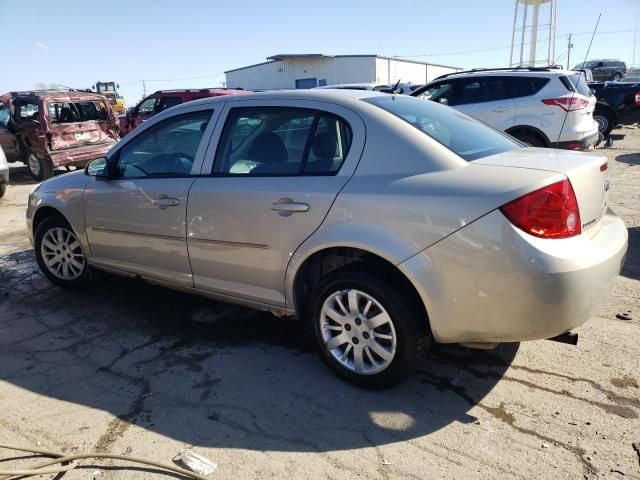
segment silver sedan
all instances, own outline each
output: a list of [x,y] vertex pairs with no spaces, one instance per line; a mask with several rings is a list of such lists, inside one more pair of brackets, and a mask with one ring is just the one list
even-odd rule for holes
[[497,343],[555,337],[587,321],[610,293],[627,249],[627,231],[623,222],[608,209],[608,164],[603,156],[529,147],[451,108],[414,98],[363,91],[316,90],[275,92],[205,99],[176,106],[154,117],[114,147],[106,158],[96,159],[83,170],[47,180],[31,193],[27,215],[30,234],[40,268],[52,282],[65,287],[82,287],[91,280],[93,268],[142,278],[152,282],[260,309],[301,317],[315,336],[321,357],[336,374],[363,387],[382,388],[398,383],[414,369],[433,341],[489,348]]

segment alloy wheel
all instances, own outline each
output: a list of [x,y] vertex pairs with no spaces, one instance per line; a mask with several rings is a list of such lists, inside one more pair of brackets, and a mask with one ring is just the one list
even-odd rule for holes
[[330,294],[322,306],[319,320],[322,337],[327,350],[339,364],[351,371],[361,375],[373,375],[381,372],[389,366],[395,357],[397,346],[397,338],[392,319],[382,305],[373,297],[367,293],[354,289],[346,289]]
[[73,232],[66,228],[60,227],[54,227],[47,231],[43,237],[41,243],[41,252],[42,258],[47,269],[55,276],[63,280],[70,281],[77,279],[81,276],[85,268],[85,259],[79,242]]

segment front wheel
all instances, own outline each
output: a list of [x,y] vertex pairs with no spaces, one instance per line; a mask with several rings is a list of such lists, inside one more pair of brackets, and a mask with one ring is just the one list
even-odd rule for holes
[[623,77],[621,73],[616,73],[613,78],[613,80],[617,82],[621,81]]
[[413,300],[404,294],[401,283],[394,282],[397,288],[387,281],[395,277],[378,270],[359,265],[338,269],[323,278],[315,290],[308,313],[312,324],[317,345],[323,359],[332,371],[344,379],[361,387],[377,389],[388,388],[399,383],[414,371],[419,361],[424,358],[431,339],[427,320]]
[[91,273],[78,238],[68,223],[62,218],[58,216],[47,217],[37,228],[34,238],[35,255],[39,268],[51,282],[66,288],[77,288],[87,286],[91,281]]
[[53,176],[53,167],[52,162],[48,159],[41,158],[35,155],[32,151],[28,150],[26,153],[27,161],[27,166],[30,173],[36,180],[40,181],[44,180]]

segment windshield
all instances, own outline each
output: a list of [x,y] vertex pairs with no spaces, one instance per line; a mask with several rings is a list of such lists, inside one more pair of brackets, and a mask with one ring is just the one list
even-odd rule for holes
[[517,149],[523,147],[520,143],[508,136],[469,116],[448,107],[426,100],[406,96],[392,95],[368,98],[363,100],[384,110],[400,118],[443,145],[465,160],[470,161],[496,154]]
[[104,93],[110,91],[115,91],[115,82],[103,82],[101,83],[97,83],[96,85],[97,89],[96,87],[98,93]]

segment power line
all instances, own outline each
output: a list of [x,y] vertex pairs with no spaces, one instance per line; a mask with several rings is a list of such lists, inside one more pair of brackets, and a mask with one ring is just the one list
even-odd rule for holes
[[[510,49],[511,45],[507,46],[462,51],[447,52],[424,54],[406,55],[396,55],[395,58],[408,58],[427,57],[448,56],[469,54]],[[637,31],[634,29],[630,30],[617,30],[598,32],[597,35],[617,34],[624,33],[633,33]],[[559,35],[555,38],[567,38],[571,35],[574,36],[592,35],[593,32],[577,32],[579,33],[574,33]],[[535,44],[540,43],[547,42],[547,39],[536,40]],[[532,42],[526,42],[522,45],[531,45]]]

